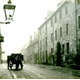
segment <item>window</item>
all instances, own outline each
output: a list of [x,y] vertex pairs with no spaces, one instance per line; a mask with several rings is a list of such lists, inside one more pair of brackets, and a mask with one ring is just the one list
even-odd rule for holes
[[60,37],[62,37],[62,28],[60,28]]
[[45,40],[46,43],[46,47],[47,45],[47,38],[46,36],[46,42]]
[[65,14],[67,14],[68,13],[68,9],[66,5],[65,10]]
[[68,22],[66,25],[66,34],[68,34]]
[[79,30],[80,28],[80,15],[78,18]]
[[42,29],[42,30],[44,34],[44,25]]
[[67,54],[69,54],[69,43],[67,43]]
[[40,50],[40,60],[41,62],[42,60],[42,55],[41,54],[42,54]]
[[62,46],[62,52],[64,55],[64,43]]
[[45,26],[45,34],[47,34],[47,23]]
[[53,40],[53,34],[51,32],[51,43]]
[[46,25],[46,32],[47,30],[47,23]]
[[53,25],[52,20],[51,18],[51,27]]
[[40,49],[42,49],[42,41],[40,41]]
[[57,22],[57,18],[55,14],[55,24]]
[[57,31],[55,31],[55,38],[57,41]]
[[61,11],[60,9],[60,20],[62,18]]
[[80,38],[79,40],[79,53],[80,51]]
[[44,61],[44,50],[43,52],[43,63]]
[[47,50],[45,51],[46,53],[46,62],[47,64],[48,60]]
[[44,38],[43,40],[43,48],[44,46]]
[[53,48],[51,48],[51,54],[53,54]]

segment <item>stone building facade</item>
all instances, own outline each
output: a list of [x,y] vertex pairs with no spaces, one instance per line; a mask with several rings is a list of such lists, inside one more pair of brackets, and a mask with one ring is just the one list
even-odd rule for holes
[[65,62],[65,56],[74,52],[75,54],[76,52],[76,33],[75,18],[75,2],[67,1],[65,1],[57,10],[54,14],[56,16],[53,17],[54,19],[53,18],[54,22],[54,53],[56,53],[56,48],[57,44],[56,46],[57,42],[60,42],[62,50],[63,50],[63,59]]
[[53,30],[52,21],[49,19],[48,19],[38,28],[38,32],[39,36],[38,34],[39,38],[38,36],[39,42],[39,46],[38,44],[39,48],[39,63],[52,63],[51,56],[51,54],[53,50],[53,40],[54,42],[53,37]]
[[43,24],[38,28],[39,43],[38,47],[39,45],[39,63],[51,63],[49,64],[55,63],[55,59],[51,56],[54,56],[56,53],[57,48],[56,47],[58,42],[60,42],[61,46],[61,50],[63,54],[63,62],[65,62],[65,59],[66,55],[72,54],[76,54],[77,53],[77,49],[78,43],[80,46],[80,34],[79,36],[80,32],[79,30],[80,26],[80,22],[77,20],[80,20],[80,9],[79,11],[80,7],[80,0],[65,0],[65,1],[63,0],[62,2],[58,4],[58,8],[57,9]]

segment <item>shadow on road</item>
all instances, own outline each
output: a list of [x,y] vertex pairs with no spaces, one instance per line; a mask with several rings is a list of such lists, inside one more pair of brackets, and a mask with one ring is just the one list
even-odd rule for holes
[[12,69],[8,69],[11,71],[19,71],[23,69],[17,69],[19,70],[15,69],[10,70]]

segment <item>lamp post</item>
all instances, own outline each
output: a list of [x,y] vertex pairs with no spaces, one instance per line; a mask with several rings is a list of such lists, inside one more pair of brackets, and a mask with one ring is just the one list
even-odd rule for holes
[[[3,7],[5,15],[5,22],[0,22],[0,24],[10,24],[10,21],[13,21],[13,17],[15,9],[16,6],[14,4],[13,6],[11,0],[9,0],[7,5],[6,3]],[[1,42],[4,42],[4,38],[1,33],[1,25],[0,27],[0,63],[1,65],[1,61],[2,51]]]

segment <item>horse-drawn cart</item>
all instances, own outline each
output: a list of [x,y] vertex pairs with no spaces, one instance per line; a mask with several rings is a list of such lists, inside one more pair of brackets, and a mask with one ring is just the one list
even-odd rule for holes
[[24,59],[22,54],[20,53],[16,54],[12,54],[9,56],[7,56],[7,61],[8,65],[7,65],[9,70],[10,67],[11,71],[14,64],[15,64],[16,69],[18,70],[20,64],[22,70],[23,68],[23,63]]

